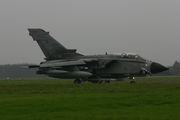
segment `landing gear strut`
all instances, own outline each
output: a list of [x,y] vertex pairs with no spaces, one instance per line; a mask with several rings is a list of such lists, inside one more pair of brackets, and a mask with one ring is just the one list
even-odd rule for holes
[[78,78],[74,80],[74,84],[80,84],[81,82],[82,81]]

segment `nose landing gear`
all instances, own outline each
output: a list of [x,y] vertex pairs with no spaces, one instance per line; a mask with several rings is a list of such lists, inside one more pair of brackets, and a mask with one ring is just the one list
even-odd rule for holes
[[131,80],[130,84],[135,84],[136,82],[135,81],[135,77],[134,76],[130,76],[129,79]]

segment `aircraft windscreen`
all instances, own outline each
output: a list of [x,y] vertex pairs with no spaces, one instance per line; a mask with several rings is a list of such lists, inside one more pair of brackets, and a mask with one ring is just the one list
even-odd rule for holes
[[138,54],[134,56],[134,59],[140,60],[144,60],[145,62],[145,59],[140,56]]
[[134,53],[121,53],[123,54],[118,54],[117,57],[119,58],[123,58],[132,59],[141,60],[145,61],[146,60],[139,55]]

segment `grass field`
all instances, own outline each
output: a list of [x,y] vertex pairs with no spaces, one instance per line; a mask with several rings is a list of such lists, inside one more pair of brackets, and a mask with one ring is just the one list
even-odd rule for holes
[[129,84],[130,80],[126,79],[123,81],[116,82],[112,82],[109,84],[95,84],[86,82],[81,84],[73,84],[73,80],[45,79],[40,79],[8,80],[0,80],[0,120],[60,120],[78,120],[82,119],[89,120],[144,120],[180,120],[180,77],[151,77],[149,78],[136,78],[136,84]]

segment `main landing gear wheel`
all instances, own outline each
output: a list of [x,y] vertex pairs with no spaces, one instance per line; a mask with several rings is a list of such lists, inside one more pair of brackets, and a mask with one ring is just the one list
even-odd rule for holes
[[74,80],[74,84],[80,84],[81,82],[81,80],[77,78],[77,79]]
[[104,82],[107,83],[109,84],[110,82],[110,80]]

